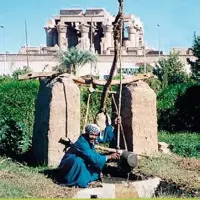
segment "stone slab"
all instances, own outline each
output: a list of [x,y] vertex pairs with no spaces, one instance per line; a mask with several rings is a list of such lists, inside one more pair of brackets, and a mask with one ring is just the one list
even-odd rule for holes
[[113,184],[103,184],[103,187],[93,188],[88,188],[79,190],[75,196],[73,197],[74,199],[81,198],[91,198],[92,196],[98,198],[110,198],[108,199],[113,198],[115,198],[115,185]]
[[128,149],[136,154],[143,154],[150,155],[158,152],[157,124],[156,96],[155,92],[148,86],[148,84],[142,81],[138,81],[130,84],[124,87],[122,93],[122,107],[121,112],[122,122],[127,143]]

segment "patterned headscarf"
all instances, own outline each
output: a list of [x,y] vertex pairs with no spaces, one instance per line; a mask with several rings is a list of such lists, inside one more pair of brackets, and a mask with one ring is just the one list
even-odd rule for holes
[[95,124],[90,124],[86,125],[85,129],[85,133],[88,134],[94,134],[99,135],[100,131],[100,128]]

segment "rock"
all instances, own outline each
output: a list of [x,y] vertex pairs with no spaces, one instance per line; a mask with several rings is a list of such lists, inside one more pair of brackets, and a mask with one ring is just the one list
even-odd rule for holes
[[126,186],[122,184],[116,184],[115,187],[115,195],[117,199],[128,198],[138,198],[139,196],[137,191],[135,187],[135,186],[132,185]]
[[103,187],[97,188],[88,188],[79,190],[73,198],[75,199],[82,198],[110,198],[108,199],[113,198],[115,198],[115,185],[113,184],[105,184],[104,182]]
[[138,181],[130,183],[131,186],[134,186],[138,194],[139,198],[152,198],[154,196],[155,192],[159,185],[161,180],[160,178],[152,178],[154,179],[150,179],[142,181]]
[[167,143],[163,142],[158,142],[158,148],[168,148],[169,145]]
[[159,152],[166,154],[170,154],[171,153],[169,149],[168,148],[169,145],[167,143],[163,142],[158,142],[158,148]]
[[60,137],[67,137],[73,142],[77,139],[80,134],[80,92],[78,87],[73,81],[69,74],[68,76],[64,77],[57,77],[53,79],[49,82],[49,79],[40,80],[40,86],[37,98],[36,104],[35,119],[33,135],[33,152],[37,162],[46,164],[49,166],[57,167],[61,159],[64,154],[64,146],[59,143]]
[[128,151],[132,151],[136,154],[143,154],[150,155],[158,152],[157,126],[157,122],[156,99],[156,95],[154,91],[148,86],[148,84],[142,81],[138,81],[130,84],[124,87],[122,93],[122,105],[121,114],[124,131],[128,148]]

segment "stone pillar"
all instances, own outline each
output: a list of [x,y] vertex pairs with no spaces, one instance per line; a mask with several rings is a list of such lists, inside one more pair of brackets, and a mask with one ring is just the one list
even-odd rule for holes
[[144,36],[143,31],[143,30],[144,29],[140,28],[139,33],[139,38],[141,38],[141,40],[139,40],[139,44],[140,48],[142,46],[144,46],[144,39],[143,34]]
[[58,45],[58,33],[55,29],[53,38],[54,40],[54,47],[57,43]]
[[112,43],[113,40],[112,35],[113,30],[113,26],[111,25],[107,25],[109,24],[101,26],[103,27],[105,41],[104,44],[104,51],[107,51],[107,48],[114,46],[112,45],[113,41]]
[[135,42],[136,40],[135,45],[137,47],[141,46],[139,45],[140,31],[137,27],[136,31],[136,35]]
[[63,24],[59,24],[57,25],[58,37],[58,46],[59,46],[61,51],[66,51],[68,47],[67,40],[67,35],[66,37],[67,33],[67,25]]
[[137,154],[145,154],[150,155],[154,153],[158,152],[157,126],[156,98],[156,94],[148,85],[148,84],[142,81],[137,81],[139,82],[132,83],[123,88],[122,97],[122,107],[121,112],[122,122],[127,143],[128,149],[130,151],[132,151]]
[[132,47],[136,47],[136,30],[134,26],[132,25],[127,27],[128,33],[128,37],[130,42],[130,46]]
[[54,40],[55,29],[47,27],[45,27],[46,35],[46,43],[47,47],[53,47],[55,45]]
[[80,43],[80,47],[84,50],[90,50],[90,46],[89,33],[90,27],[89,25],[81,24],[80,26],[81,36]]
[[49,82],[46,80],[40,80],[40,87],[37,98],[36,103],[35,119],[33,135],[33,153],[35,158],[38,163],[44,163],[50,166],[57,167],[59,164],[61,159],[64,154],[63,150],[65,145],[60,144],[59,141],[61,137],[68,137],[74,143],[80,134],[80,92],[78,87],[73,81],[70,76],[71,75],[66,75],[66,77],[59,77],[55,78]]

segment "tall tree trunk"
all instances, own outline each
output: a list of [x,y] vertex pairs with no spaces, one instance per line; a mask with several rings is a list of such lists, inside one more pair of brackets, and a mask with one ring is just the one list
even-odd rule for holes
[[72,69],[73,75],[77,76],[76,75],[76,65],[74,64],[72,64]]
[[114,28],[113,29],[114,35],[113,33],[114,43],[114,57],[112,65],[110,71],[110,75],[104,87],[103,92],[101,97],[101,101],[100,112],[105,112],[106,110],[106,101],[108,96],[108,92],[111,86],[111,84],[116,67],[119,56],[121,37],[122,24],[123,4],[123,0],[118,0],[119,4],[119,10],[114,22],[113,23]]
[[116,70],[116,65],[118,60],[119,52],[117,48],[115,47],[118,45],[118,41],[116,39],[114,42],[115,49],[114,47],[115,51],[114,49],[114,57],[113,62],[111,68],[109,77],[104,87],[103,92],[101,97],[101,101],[100,112],[105,112],[106,106],[106,101],[108,96],[108,92],[111,86],[111,84],[115,70]]

